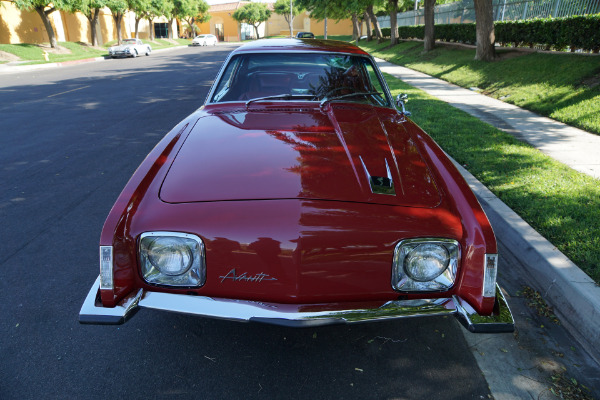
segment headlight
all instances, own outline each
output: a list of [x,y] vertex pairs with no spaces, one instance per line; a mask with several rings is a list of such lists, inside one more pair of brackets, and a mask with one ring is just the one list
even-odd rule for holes
[[455,281],[459,258],[460,258],[458,241],[447,239],[420,239],[405,239],[396,245],[392,271],[392,286],[395,290],[407,292],[422,291],[445,291],[452,287]]
[[206,274],[204,244],[198,236],[190,234],[173,232],[147,232],[140,235],[139,250],[139,256],[142,275],[145,281],[152,284],[183,287],[201,287],[204,283]]

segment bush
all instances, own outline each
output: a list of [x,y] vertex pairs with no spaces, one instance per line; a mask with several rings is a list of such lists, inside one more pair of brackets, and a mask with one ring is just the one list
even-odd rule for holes
[[398,28],[399,38],[406,39],[422,39],[424,36],[424,25],[419,25],[415,26],[402,26]]
[[381,28],[383,38],[384,37],[391,37],[391,28]]
[[531,47],[535,45],[540,45],[548,49],[564,50],[568,46],[572,51],[580,49],[597,53],[600,49],[600,14],[595,15],[560,18],[537,19],[526,21],[507,21],[495,23],[496,41],[505,44],[510,43],[515,46],[522,45],[527,45]]
[[[503,45],[522,46],[541,46],[547,49],[563,50],[568,47],[572,51],[579,49],[596,53],[600,52],[600,14],[594,15],[559,18],[536,19],[520,21],[495,21],[495,32],[496,42]],[[437,40],[472,44],[476,44],[476,27],[474,23],[468,24],[440,24],[435,26],[435,36]],[[404,39],[422,39],[424,35],[424,25],[416,26],[402,26],[398,28],[399,38]],[[390,28],[384,28],[384,36],[390,36]]]
[[435,26],[435,33],[436,39],[449,42],[458,42],[470,44],[475,44],[476,40],[476,33],[475,24],[443,24]]

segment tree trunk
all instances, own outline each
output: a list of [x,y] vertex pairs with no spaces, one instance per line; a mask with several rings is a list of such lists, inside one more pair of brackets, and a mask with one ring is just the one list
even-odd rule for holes
[[435,36],[434,29],[435,31],[434,8],[436,0],[425,0],[425,5],[424,14],[425,20],[424,47],[424,51],[428,52],[434,49],[435,45]]
[[389,3],[391,7],[390,14],[391,41],[391,45],[396,45],[398,42],[398,29],[397,18],[398,0],[390,0]]
[[121,23],[123,18],[123,14],[122,12],[118,12],[115,14],[113,14],[113,18],[116,25],[118,45],[122,45],[122,32]]
[[476,24],[476,54],[475,59],[482,61],[493,61],[495,58],[495,39],[493,15],[493,7],[492,0],[476,0],[475,2]]
[[259,36],[258,27],[260,24],[259,22],[257,25],[253,25],[255,30],[257,40],[258,39],[260,38]]
[[373,5],[372,4],[367,7],[367,13],[369,14],[371,22],[373,23],[375,33],[378,39],[378,41],[382,41],[383,37],[379,23],[374,13],[373,9]]
[[99,15],[100,9],[96,8],[89,11],[89,13],[85,15],[90,25],[91,41],[92,46],[97,46],[99,45],[98,41],[97,30],[97,23]]
[[327,17],[325,17],[324,20],[324,39],[327,39],[327,30],[328,24]]
[[173,28],[172,30],[173,24],[173,18],[170,18],[168,24],[168,39],[173,39]]
[[149,39],[150,41],[154,41],[154,32],[153,19],[149,18],[147,18],[149,22],[149,31],[150,29],[149,35]]
[[189,19],[184,19],[187,24],[188,24],[190,31],[191,38],[193,38],[196,36],[196,32],[195,17],[189,17]]
[[353,40],[356,42],[358,42],[360,38],[359,35],[360,35],[359,31],[358,18],[356,14],[357,13],[352,13],[353,34]]
[[49,14],[55,11],[55,8],[50,8],[52,9],[46,11],[44,10],[45,6],[39,6],[34,8],[41,18],[43,22],[48,35],[51,48],[57,48],[57,41],[54,30],[52,26],[50,21]]
[[139,18],[136,14],[135,23],[135,37],[136,39],[139,38],[138,35],[138,31],[139,23],[142,18],[141,15]]
[[364,20],[366,25],[367,33],[367,42],[368,42],[372,40],[372,32],[370,18],[369,14],[365,10],[363,17]]
[[290,33],[290,37],[293,37],[293,31],[292,22],[290,22],[290,15],[286,14],[284,16],[285,21],[289,24],[288,25]]
[[93,10],[93,15],[91,23],[91,32],[92,46],[99,46],[98,33],[97,28],[100,11],[100,7]]

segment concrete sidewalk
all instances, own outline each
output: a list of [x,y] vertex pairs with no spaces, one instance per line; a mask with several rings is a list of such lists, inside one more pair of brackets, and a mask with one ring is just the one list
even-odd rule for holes
[[[556,313],[572,335],[578,340],[595,360],[600,364],[600,287],[588,276],[555,247],[538,233],[460,165],[456,164],[478,198],[492,224],[498,240],[521,264],[518,276],[526,276],[528,284],[541,293],[554,308]],[[553,158],[579,171],[600,179],[600,136],[591,134],[508,104],[429,76],[419,72],[378,59],[381,70],[450,104],[490,124],[527,142]],[[510,276],[512,271],[500,271]]]
[[595,135],[536,114],[518,107],[449,83],[422,73],[378,59],[377,60],[381,70],[454,106],[526,142],[554,159],[567,165],[576,170],[596,178],[600,180],[600,135]]

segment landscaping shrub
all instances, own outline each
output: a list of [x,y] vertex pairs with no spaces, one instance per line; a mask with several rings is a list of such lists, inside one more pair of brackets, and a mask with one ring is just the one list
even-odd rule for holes
[[[596,53],[600,52],[600,14],[594,15],[525,20],[521,21],[495,21],[495,32],[496,42],[503,45],[522,46],[541,46],[548,50],[563,50],[569,48],[574,51],[579,49]],[[469,24],[440,24],[435,26],[435,35],[437,40],[475,44],[476,40],[476,30],[475,23]],[[399,38],[404,39],[422,39],[424,35],[424,25],[404,26],[398,28]],[[384,36],[390,36],[390,28],[384,28]]]

